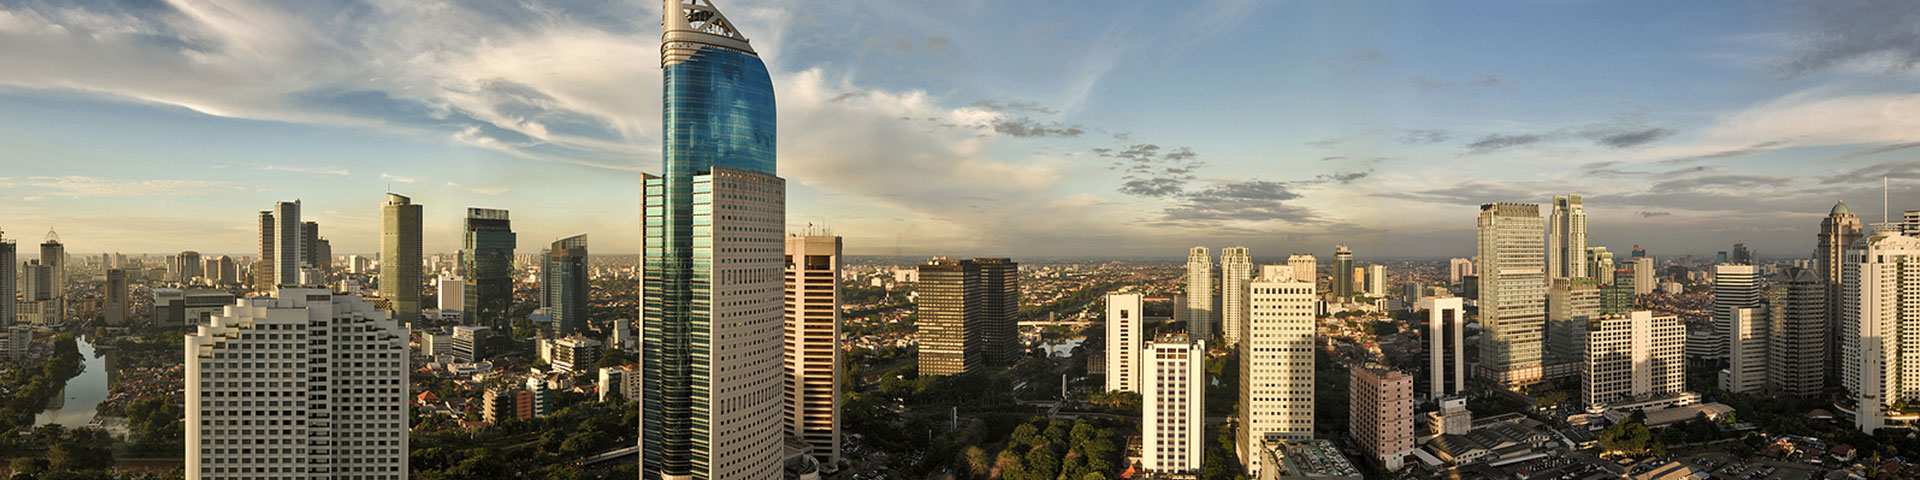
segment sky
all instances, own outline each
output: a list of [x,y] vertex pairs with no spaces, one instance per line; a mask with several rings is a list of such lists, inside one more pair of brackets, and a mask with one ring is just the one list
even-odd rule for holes
[[[1744,241],[1765,257],[1808,256],[1821,218],[1841,199],[1868,223],[1880,221],[1883,177],[1894,215],[1920,200],[1920,4],[1896,1],[1698,2],[1540,0],[1507,2],[1109,2],[716,0],[773,72],[779,113],[778,174],[789,181],[789,230],[827,229],[854,255],[1183,256],[1189,246],[1247,245],[1259,259],[1300,252],[1329,257],[1336,242],[1352,246],[1357,258],[1471,256],[1477,205],[1488,202],[1547,203],[1553,194],[1584,194],[1592,243],[1623,252],[1638,244],[1656,255],[1708,255]],[[660,171],[659,1],[523,1],[0,0],[0,231],[30,244],[55,229],[73,253],[249,252],[257,248],[255,215],[277,201],[299,199],[338,254],[377,252],[380,204],[389,190],[424,204],[426,251],[453,252],[466,206],[509,209],[524,254],[569,235],[588,233],[595,254],[637,252],[640,175]]]

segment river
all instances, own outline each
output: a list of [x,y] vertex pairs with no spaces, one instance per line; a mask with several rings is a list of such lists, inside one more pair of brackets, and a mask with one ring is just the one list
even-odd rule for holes
[[97,355],[93,345],[83,338],[75,341],[84,364],[82,373],[67,381],[60,396],[49,402],[48,408],[36,417],[35,425],[58,424],[71,429],[88,425],[96,415],[96,405],[106,399],[109,393],[110,355]]

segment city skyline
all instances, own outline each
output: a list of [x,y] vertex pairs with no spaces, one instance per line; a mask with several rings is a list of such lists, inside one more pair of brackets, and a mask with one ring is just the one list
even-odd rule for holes
[[[846,237],[848,255],[1162,255],[1202,234],[1265,252],[1325,251],[1333,243],[1404,256],[1465,256],[1471,237],[1459,208],[1487,201],[1545,203],[1558,192],[1583,192],[1591,217],[1592,245],[1642,245],[1659,254],[1709,254],[1741,240],[1768,256],[1810,253],[1815,242],[1799,231],[1837,200],[1851,200],[1864,220],[1878,217],[1876,176],[1894,177],[1895,218],[1919,173],[1914,120],[1892,113],[1920,103],[1911,48],[1881,47],[1863,40],[1902,25],[1861,2],[1807,12],[1792,5],[1668,5],[1661,16],[1581,4],[1516,4],[1493,15],[1390,6],[1229,4],[1176,12],[1172,4],[1072,13],[1055,4],[1009,19],[1002,4],[957,4],[922,10],[883,3],[742,2],[726,5],[746,30],[761,32],[784,124],[780,150],[793,191],[788,229],[827,224]],[[425,251],[458,249],[463,207],[513,209],[524,251],[581,231],[595,235],[609,254],[637,253],[639,210],[631,201],[583,211],[573,205],[639,196],[639,172],[658,173],[658,73],[642,61],[657,44],[658,5],[453,6],[443,10],[375,5],[331,19],[333,9],[236,2],[223,12],[190,3],[134,6],[107,2],[69,8],[24,4],[0,9],[0,62],[28,67],[0,73],[0,108],[20,113],[0,122],[0,140],[11,144],[0,212],[15,231],[62,230],[75,252],[250,252],[253,205],[299,197],[342,254],[377,251],[377,191],[403,192],[425,206]],[[1242,44],[1268,50],[1272,58],[1251,66],[1234,54]],[[817,24],[853,11],[873,19],[826,30]],[[1639,34],[1625,39],[1596,24],[1627,25]],[[1632,234],[1650,228],[1676,231],[1653,239]],[[365,38],[352,46],[329,39],[335,33]],[[1234,74],[1194,77],[1184,72],[1221,69]],[[1157,88],[1178,79],[1179,93]]]

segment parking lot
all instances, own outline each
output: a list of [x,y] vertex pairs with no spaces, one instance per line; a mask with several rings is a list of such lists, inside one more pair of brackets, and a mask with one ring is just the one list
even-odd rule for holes
[[1721,453],[1700,454],[1683,460],[1697,472],[1706,473],[1708,479],[1719,480],[1810,480],[1816,477],[1816,471],[1805,466],[1794,466],[1778,462],[1754,460],[1740,460],[1729,454]]

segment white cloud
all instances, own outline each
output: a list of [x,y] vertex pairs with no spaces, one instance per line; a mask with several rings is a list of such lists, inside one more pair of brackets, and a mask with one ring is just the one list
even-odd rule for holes
[[477,194],[491,196],[497,196],[505,193],[511,190],[507,187],[499,187],[501,186],[488,187],[470,186],[450,181],[446,181],[445,186],[458,189]]
[[[193,180],[126,180],[79,176],[43,177],[36,176],[17,179],[0,179],[0,187],[42,192],[44,196],[75,197],[150,196],[195,196],[242,192],[245,188],[232,182]],[[44,198],[41,194],[29,198]]]
[[395,176],[387,173],[382,173],[380,179],[403,183],[413,183],[417,181],[417,178]]
[[347,169],[320,167],[312,167],[267,165],[262,170],[309,174],[319,174],[344,176],[350,173]]

